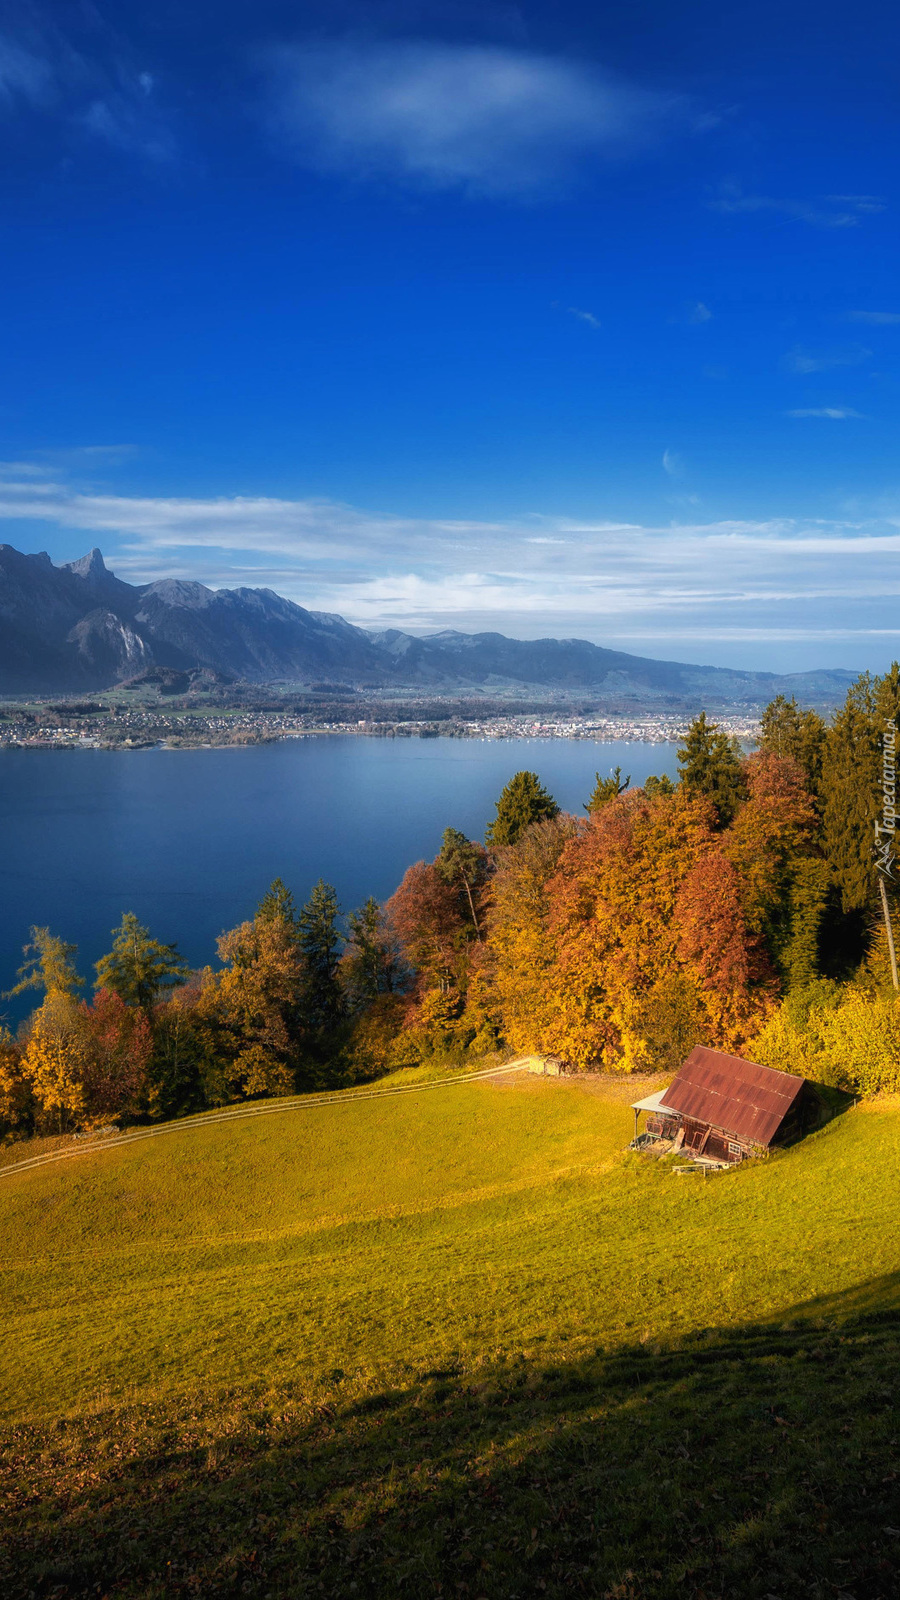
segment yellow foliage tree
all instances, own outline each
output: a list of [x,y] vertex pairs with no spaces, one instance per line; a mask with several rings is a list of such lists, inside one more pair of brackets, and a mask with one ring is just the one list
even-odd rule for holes
[[49,993],[32,1019],[29,1038],[22,1059],[22,1071],[32,1090],[38,1111],[38,1120],[46,1128],[54,1127],[59,1133],[79,1124],[87,1113],[85,1082],[91,1067],[90,1045],[83,1015],[71,995],[55,991]]
[[0,1027],[0,1133],[28,1131],[31,1117],[31,1096],[29,1086],[22,1069],[21,1053],[8,1033]]
[[856,983],[842,988],[821,982],[804,993],[789,998],[767,1021],[750,1045],[755,1059],[766,1065],[805,1076],[815,1081],[865,1093],[900,1091],[900,1001],[890,993],[875,993]]

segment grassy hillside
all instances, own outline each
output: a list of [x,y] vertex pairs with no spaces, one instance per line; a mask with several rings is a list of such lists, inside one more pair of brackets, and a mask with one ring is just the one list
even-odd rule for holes
[[0,1255],[4,1270],[3,1408],[9,1423],[2,1465],[15,1534],[6,1554],[9,1593],[240,1593],[473,1594],[645,1595],[834,1593],[828,1574],[862,1584],[854,1598],[895,1594],[879,1564],[900,1553],[891,1449],[897,1338],[900,1103],[885,1101],[857,1109],[790,1152],[719,1178],[683,1178],[623,1150],[631,1134],[630,1086],[505,1079],[172,1131],[164,1137],[0,1178]]

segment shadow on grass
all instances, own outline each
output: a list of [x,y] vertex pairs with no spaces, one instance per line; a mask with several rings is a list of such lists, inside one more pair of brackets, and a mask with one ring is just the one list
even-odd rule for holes
[[801,1306],[777,1322],[726,1333],[714,1329],[676,1345],[644,1345],[553,1363],[523,1356],[473,1369],[433,1370],[382,1388],[337,1373],[314,1395],[296,1390],[142,1403],[53,1424],[10,1428],[3,1439],[1,1496],[6,1508],[0,1584],[4,1596],[203,1596],[466,1597],[503,1600],[580,1596],[643,1600],[816,1596],[892,1600],[900,1593],[900,1534],[894,1389],[900,1343],[900,1273]]

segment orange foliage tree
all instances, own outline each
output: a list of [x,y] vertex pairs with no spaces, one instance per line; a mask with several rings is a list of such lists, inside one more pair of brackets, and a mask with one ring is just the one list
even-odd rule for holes
[[[531,1046],[559,1055],[580,1068],[629,1070],[661,1064],[653,1040],[676,1033],[680,1048],[704,1036],[708,1043],[737,1048],[767,1005],[764,953],[743,918],[734,869],[721,853],[717,815],[708,797],[681,789],[671,796],[630,791],[602,808],[564,849],[557,873],[548,886],[547,936],[552,950],[532,1004]],[[730,982],[724,986],[714,969],[716,950],[728,957]]]

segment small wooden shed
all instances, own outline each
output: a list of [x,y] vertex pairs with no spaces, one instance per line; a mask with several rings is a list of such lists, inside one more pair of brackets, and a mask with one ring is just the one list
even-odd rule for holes
[[670,1087],[634,1104],[636,1137],[639,1112],[648,1113],[646,1133],[698,1158],[720,1163],[736,1163],[749,1156],[766,1154],[770,1148],[791,1142],[818,1120],[818,1102],[806,1079],[698,1045],[687,1059]]

